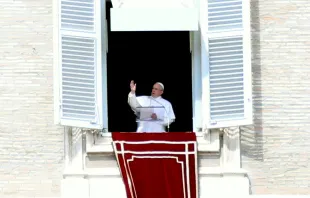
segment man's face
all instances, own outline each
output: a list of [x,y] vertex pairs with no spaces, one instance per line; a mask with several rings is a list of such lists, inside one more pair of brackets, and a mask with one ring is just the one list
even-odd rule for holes
[[158,97],[162,95],[163,91],[160,85],[156,83],[156,84],[153,85],[152,92],[152,96],[154,97]]

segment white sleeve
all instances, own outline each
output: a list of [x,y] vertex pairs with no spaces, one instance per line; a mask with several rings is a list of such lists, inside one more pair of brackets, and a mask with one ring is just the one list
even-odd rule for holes
[[135,94],[132,94],[131,91],[128,95],[128,103],[133,111],[134,111],[135,115],[137,112],[137,107],[141,107],[141,105],[139,103]]

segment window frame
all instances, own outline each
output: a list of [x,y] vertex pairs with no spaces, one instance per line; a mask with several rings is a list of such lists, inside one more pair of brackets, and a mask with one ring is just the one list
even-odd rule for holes
[[[206,117],[206,108],[203,104],[204,98],[203,93],[208,95],[207,90],[201,91],[205,83],[206,83],[201,76],[201,83],[199,82],[199,77],[195,76],[194,72],[193,73],[192,84],[193,88],[203,86],[196,92],[192,94],[193,100],[193,128],[196,133],[198,145],[198,150],[201,152],[219,152],[220,146],[220,126],[216,126],[214,131],[207,127],[203,121]],[[107,86],[107,71],[106,59],[106,53],[102,54],[102,69],[101,67],[102,86],[98,90],[102,91],[102,106],[99,107],[103,110],[102,114],[103,118],[103,133],[96,135],[93,133],[87,133],[87,152],[91,153],[96,152],[114,152],[111,143],[111,134],[108,130],[108,126]],[[60,111],[59,107],[60,103],[60,97],[59,88],[60,84],[59,67],[60,69],[59,60],[59,53],[60,47],[59,43],[60,35],[60,23],[59,19],[60,11],[60,0],[56,0],[53,4],[53,21],[54,25],[53,36],[53,43],[54,57],[53,62],[54,66],[53,70],[54,76],[54,112],[55,110],[54,119],[54,123],[58,125],[61,124],[60,119]],[[199,71],[199,68],[194,68],[194,65],[202,65],[207,58],[207,54],[203,53],[203,45],[201,41],[199,42],[191,37],[193,51],[198,46],[198,52],[200,49],[198,63],[192,63],[192,67],[193,71]],[[251,45],[249,41],[244,46],[247,50],[244,49],[246,54],[246,58],[249,63],[251,63]],[[250,28],[250,12],[245,12],[244,16],[245,20],[245,27]],[[101,21],[101,32],[107,27],[106,22],[105,11]],[[106,32],[101,37],[102,40],[101,45],[102,49],[105,47],[107,52],[107,47],[103,43],[108,40]],[[200,1],[200,19],[200,23],[205,22],[201,17],[203,16],[201,9],[206,2]],[[252,84],[248,84],[246,87],[246,93],[252,93]],[[250,39],[250,33],[250,29],[246,29],[249,33],[244,35],[244,39]],[[248,2],[244,5],[250,10],[249,2],[243,0],[243,2]],[[248,73],[252,72],[250,67],[245,67]],[[101,3],[101,9],[105,9],[105,3]],[[252,119],[247,123],[239,123],[242,124],[252,124]],[[199,102],[199,94],[202,94],[200,102]],[[248,110],[252,113],[252,105]],[[198,34],[201,40],[203,39],[201,35]],[[201,71],[204,72],[203,67],[201,67]],[[101,2],[105,2],[105,0],[101,0]],[[78,125],[74,126],[78,128]]]

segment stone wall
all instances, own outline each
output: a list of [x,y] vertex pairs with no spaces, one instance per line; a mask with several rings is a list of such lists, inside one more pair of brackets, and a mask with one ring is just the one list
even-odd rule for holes
[[[306,0],[293,1],[279,0],[251,0],[252,34],[252,45],[254,105],[255,125],[248,127],[242,127],[241,147],[242,151],[242,165],[250,174],[253,194],[309,194],[310,176],[310,110],[309,106],[310,86],[310,26],[309,22],[310,16],[310,1]],[[60,184],[63,167],[63,128],[55,126],[53,122],[53,32],[52,0],[22,0],[18,1],[2,0],[0,6],[0,18],[1,32],[0,43],[0,110],[0,197],[60,197]]]
[[52,0],[2,0],[0,4],[0,25],[1,29],[0,46],[0,146],[0,197],[60,197],[60,184],[62,175],[63,161],[63,129],[55,126],[53,121],[53,31]]
[[242,165],[249,173],[252,183],[252,189],[254,194],[310,194],[310,187],[310,99],[310,23],[309,0],[292,1],[282,0],[251,0],[252,42],[252,57],[255,125],[251,127],[243,127],[241,147],[242,151]]

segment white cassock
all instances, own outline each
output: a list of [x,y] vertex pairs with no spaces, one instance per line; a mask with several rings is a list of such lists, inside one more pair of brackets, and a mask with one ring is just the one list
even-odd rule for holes
[[[175,120],[175,116],[171,103],[160,96],[160,97],[155,98],[151,96],[142,96],[136,97],[136,95],[130,92],[128,96],[128,102],[130,106],[136,115],[138,115],[139,111],[137,107],[161,107],[159,108],[153,108],[154,112],[157,116],[158,120],[156,121],[150,121],[138,122],[138,125],[137,132],[166,132],[165,127],[169,125]],[[163,112],[163,108],[164,106],[164,110]]]

